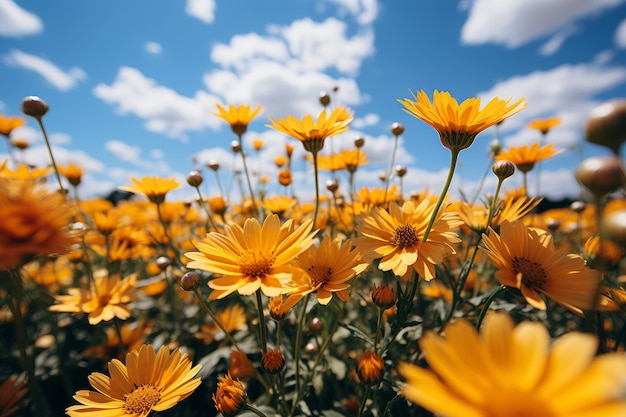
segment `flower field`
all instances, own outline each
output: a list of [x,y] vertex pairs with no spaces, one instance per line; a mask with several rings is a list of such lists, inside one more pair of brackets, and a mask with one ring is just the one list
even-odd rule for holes
[[[17,416],[285,416],[615,417],[626,415],[626,274],[626,223],[625,172],[620,152],[626,136],[626,104],[621,101],[605,102],[588,116],[585,140],[605,149],[605,156],[587,158],[571,171],[586,192],[568,206],[543,210],[542,197],[527,194],[527,177],[535,173],[542,162],[562,152],[550,142],[550,130],[560,122],[555,118],[536,120],[529,127],[542,132],[542,142],[505,150],[494,146],[485,164],[497,181],[496,189],[483,189],[473,198],[453,199],[448,192],[460,155],[480,133],[525,110],[525,99],[458,100],[445,91],[418,92],[398,101],[404,111],[432,127],[450,153],[450,166],[444,188],[406,194],[401,186],[407,168],[395,164],[395,150],[390,154],[389,169],[379,184],[356,189],[355,178],[368,160],[360,137],[339,152],[328,153],[324,144],[349,131],[354,112],[320,96],[321,113],[268,119],[266,127],[285,134],[285,153],[276,162],[282,194],[268,195],[252,185],[258,181],[247,168],[244,137],[250,122],[262,116],[262,106],[218,105],[213,115],[229,125],[234,138],[230,148],[242,162],[242,200],[232,201],[225,194],[205,195],[206,182],[221,171],[219,161],[190,172],[185,183],[158,175],[131,179],[119,186],[120,199],[97,197],[79,198],[83,166],[57,164],[45,131],[48,104],[38,97],[25,97],[20,116],[0,115],[0,129],[12,156],[28,145],[11,136],[12,130],[29,122],[37,123],[51,156],[49,166],[26,166],[16,156],[0,163],[0,417]],[[314,201],[301,201],[294,191],[291,159],[295,146],[303,146],[315,178]],[[183,186],[194,192],[194,201],[176,201],[170,194]],[[329,170],[347,180],[320,183],[320,170]],[[512,176],[524,177],[521,189],[506,186]],[[397,141],[405,127],[395,123],[391,130]]]

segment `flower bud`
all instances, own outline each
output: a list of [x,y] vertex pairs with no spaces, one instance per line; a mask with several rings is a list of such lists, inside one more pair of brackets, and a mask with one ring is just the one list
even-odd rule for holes
[[193,291],[198,288],[200,278],[198,273],[191,271],[184,274],[179,280],[179,286],[185,291]]
[[246,395],[243,384],[238,379],[234,380],[229,373],[224,377],[218,377],[218,382],[216,392],[212,397],[217,411],[228,417],[234,416],[242,410],[246,404]]
[[194,171],[189,172],[187,176],[187,183],[191,186],[195,188],[199,187],[202,183],[203,181],[203,177],[201,172],[197,170],[192,170]]
[[600,224],[601,236],[620,245],[624,248],[626,248],[626,210],[617,210],[602,217]]
[[626,181],[626,174],[621,159],[616,155],[589,157],[580,163],[575,173],[575,179],[597,198],[613,192],[622,187]]
[[27,96],[22,101],[22,112],[27,115],[33,117],[37,119],[41,119],[47,112],[49,108],[48,104],[40,98],[36,96]]
[[355,147],[360,148],[364,147],[365,139],[361,136],[354,140]]
[[314,332],[317,333],[323,328],[323,324],[322,320],[318,317],[313,317],[309,323],[309,329]]
[[287,169],[283,169],[285,170],[280,170],[278,173],[278,179],[279,183],[283,186],[289,186],[292,182],[292,177],[291,170]]
[[515,171],[515,164],[510,161],[506,160],[499,160],[494,163],[492,169],[493,173],[501,180],[503,180],[513,175]]
[[575,201],[570,204],[569,208],[576,213],[580,213],[585,209],[586,205],[586,203],[582,201]]
[[364,351],[359,360],[357,367],[357,372],[361,382],[371,385],[378,385],[382,380],[384,373],[384,363],[382,357],[377,353],[368,351]]
[[333,193],[338,190],[339,186],[339,182],[335,179],[336,180],[328,180],[326,183],[326,189],[331,192]]
[[374,282],[372,293],[372,300],[375,305],[384,310],[385,310],[394,306],[396,302],[396,297],[395,292],[393,288],[385,284],[381,284],[378,288]]
[[394,136],[398,136],[402,135],[405,129],[403,125],[399,123],[396,122],[392,124],[391,131]]
[[219,162],[215,160],[210,160],[206,165],[208,168],[214,171],[215,171],[219,170],[220,166]]
[[619,150],[621,146],[626,139],[626,100],[622,99],[618,99],[603,103],[593,109],[588,118],[585,130],[585,136],[588,142],[607,147],[612,150],[614,154],[619,154]]
[[403,165],[396,165],[395,168],[395,172],[397,176],[401,178],[405,176],[407,172],[407,167]]
[[269,374],[276,374],[280,372],[283,368],[285,363],[285,359],[283,355],[280,350],[272,350],[270,349],[261,353],[262,356],[261,361],[263,369]]
[[172,263],[171,259],[165,256],[161,256],[156,259],[156,264],[162,272],[163,271],[168,268],[171,264]]
[[325,107],[329,105],[330,101],[330,95],[325,91],[321,91],[319,96],[319,100],[323,107],[324,106]]
[[236,140],[233,140],[230,145],[233,152],[236,153],[240,152],[242,150],[240,142]]

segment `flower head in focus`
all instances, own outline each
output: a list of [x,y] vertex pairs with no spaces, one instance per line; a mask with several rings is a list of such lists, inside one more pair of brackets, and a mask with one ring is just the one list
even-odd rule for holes
[[349,130],[349,124],[354,117],[343,107],[337,107],[328,114],[326,109],[321,112],[315,121],[311,115],[305,115],[301,120],[293,116],[287,116],[286,118],[276,120],[270,117],[271,124],[267,126],[301,141],[306,151],[316,154],[323,148],[325,139],[345,132]]
[[94,415],[124,417],[146,417],[153,412],[159,412],[169,409],[189,396],[201,384],[201,378],[195,377],[202,365],[197,365],[192,368],[192,363],[186,354],[181,353],[178,349],[171,351],[164,345],[156,353],[151,345],[143,345],[137,350],[133,350],[126,355],[125,363],[115,359],[108,363],[110,377],[98,372],[92,373],[89,377],[89,382],[96,391],[83,390],[76,392],[74,399],[81,404],[67,407],[66,413],[71,417],[94,416]]
[[510,104],[511,99],[505,100],[495,97],[481,109],[481,98],[468,98],[460,104],[447,92],[434,91],[432,103],[425,92],[422,90],[416,93],[412,93],[412,99],[406,98],[398,101],[404,106],[403,110],[430,125],[439,133],[442,144],[452,151],[457,152],[469,147],[479,133],[488,128],[523,110],[528,104],[523,98]]
[[539,162],[550,158],[562,152],[562,150],[554,147],[552,143],[541,147],[539,143],[535,143],[529,146],[525,145],[517,147],[511,147],[508,149],[500,151],[496,156],[496,160],[507,160],[512,162],[521,172],[526,173],[533,169],[535,164]]

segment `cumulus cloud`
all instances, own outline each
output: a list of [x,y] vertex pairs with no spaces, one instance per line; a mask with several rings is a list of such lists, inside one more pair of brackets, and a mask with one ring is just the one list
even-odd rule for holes
[[476,0],[471,3],[468,18],[461,30],[461,39],[464,44],[479,44],[490,43],[501,44],[512,49],[532,41],[554,33],[561,28],[584,17],[615,7],[624,2],[624,0],[554,0],[550,1],[540,0]]
[[161,54],[162,50],[162,46],[158,43],[153,41],[150,41],[145,43],[144,47],[146,51],[147,52],[151,54],[157,55]]
[[626,67],[602,67],[590,64],[579,64],[577,65],[562,65],[549,70],[535,71],[525,75],[514,77],[496,84],[491,90],[479,94],[486,100],[496,96],[503,98],[513,97],[515,99],[525,97],[529,104],[527,109],[508,119],[502,125],[502,132],[517,131],[514,135],[507,137],[505,144],[510,147],[539,141],[538,132],[524,127],[535,118],[554,116],[561,118],[561,124],[550,133],[550,141],[567,149],[578,149],[580,145],[578,141],[591,108],[598,104],[596,96],[626,83]]
[[577,29],[575,25],[569,25],[558,31],[545,43],[541,46],[539,51],[543,55],[548,56],[553,54],[557,52],[564,43],[569,37],[577,32]]
[[54,87],[62,91],[66,91],[75,87],[78,83],[86,78],[85,72],[80,68],[74,67],[65,72],[52,62],[39,56],[26,53],[20,50],[14,49],[4,56],[4,62],[8,65],[30,70],[38,74]]
[[614,39],[617,46],[622,49],[626,49],[626,19],[624,19],[619,25],[616,30],[614,35]]
[[38,16],[23,9],[12,0],[0,0],[0,36],[11,37],[21,37],[40,33],[43,29],[43,24],[41,20]]
[[338,5],[352,15],[356,17],[358,23],[362,25],[368,25],[373,23],[378,16],[378,0],[327,0],[330,2]]
[[158,84],[155,80],[147,77],[137,69],[128,67],[121,67],[115,80],[111,85],[100,83],[93,90],[94,95],[114,107],[120,114],[131,114],[145,120],[145,126],[147,130],[163,134],[170,137],[186,140],[185,132],[201,130],[208,127],[216,128],[220,121],[214,117],[207,116],[214,111],[217,98],[204,91],[197,91],[193,97],[182,96],[172,89]]
[[213,23],[215,19],[215,12],[216,4],[215,0],[187,0],[186,7],[186,11],[189,15],[202,21],[209,24]]
[[255,33],[240,35],[236,35],[231,39],[229,44],[220,43],[215,45],[211,52],[211,60],[225,68],[234,68],[238,70],[245,70],[253,66],[256,61],[274,60],[275,61],[284,62],[288,59],[289,55],[286,44],[281,39],[263,37]]

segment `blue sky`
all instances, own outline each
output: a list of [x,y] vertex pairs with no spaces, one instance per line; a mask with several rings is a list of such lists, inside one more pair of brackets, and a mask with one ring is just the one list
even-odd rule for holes
[[[583,128],[590,110],[604,100],[626,96],[626,0],[491,0],[457,1],[293,0],[289,1],[191,0],[175,2],[133,1],[36,1],[0,0],[0,114],[18,115],[22,97],[40,95],[51,106],[45,121],[59,163],[81,163],[86,170],[81,195],[104,194],[129,182],[129,178],[149,175],[174,176],[182,181],[193,168],[204,168],[207,194],[217,193],[215,178],[204,166],[210,159],[221,162],[221,183],[232,184],[231,167],[242,168],[228,146],[235,138],[226,124],[212,114],[216,103],[263,105],[265,109],[244,137],[251,170],[270,176],[269,195],[282,191],[275,181],[274,156],[283,153],[286,136],[265,127],[269,118],[320,112],[319,92],[331,91],[331,105],[348,105],[356,115],[349,132],[333,139],[332,149],[351,148],[355,137],[364,136],[370,165],[356,174],[359,185],[380,185],[379,175],[389,168],[394,139],[390,127],[396,121],[405,126],[395,163],[407,165],[404,192],[429,189],[438,194],[448,170],[449,154],[432,128],[405,113],[397,100],[410,96],[410,91],[423,89],[431,96],[434,89],[450,91],[458,100],[475,97],[527,98],[529,108],[501,124],[500,139],[505,148],[540,141],[540,133],[526,127],[532,119],[557,116],[563,123],[549,133],[547,140],[565,151],[542,165],[541,192],[555,199],[580,193],[572,172],[583,158],[608,152],[584,141]],[[463,152],[451,193],[472,195],[488,164],[487,149],[495,134],[492,128],[479,135],[473,146]],[[47,154],[33,119],[14,132],[15,136],[32,142],[23,159],[31,164],[48,164]],[[294,167],[299,193],[304,199],[313,196],[311,169],[301,158],[304,152],[298,143],[298,158]],[[263,138],[267,145],[258,155],[250,147],[251,140]],[[194,194],[184,185],[175,197],[186,198]],[[507,185],[511,187],[521,184],[521,174],[516,174]],[[485,191],[493,191],[494,178],[489,176]],[[8,157],[6,146],[1,145],[0,160]]]

